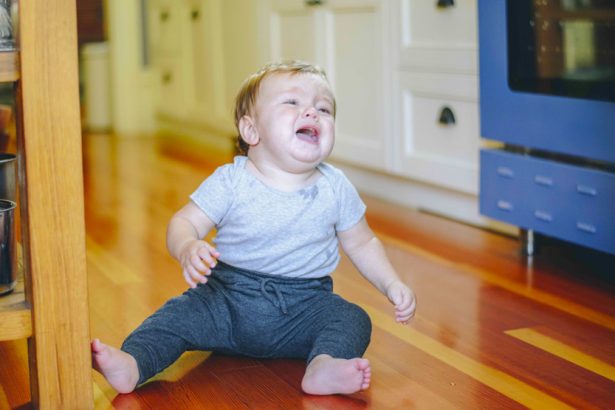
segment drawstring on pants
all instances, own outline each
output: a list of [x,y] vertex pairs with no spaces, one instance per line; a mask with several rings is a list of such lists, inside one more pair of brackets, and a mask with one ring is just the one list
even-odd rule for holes
[[[275,306],[280,308],[283,314],[288,314],[286,302],[281,292],[275,282],[272,282],[272,279],[261,279],[261,292],[265,298]],[[267,288],[271,289],[275,295],[275,299],[270,292],[269,293]]]

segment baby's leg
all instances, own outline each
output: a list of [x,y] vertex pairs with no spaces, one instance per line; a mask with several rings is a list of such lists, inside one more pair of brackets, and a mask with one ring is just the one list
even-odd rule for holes
[[139,379],[139,372],[136,360],[129,354],[111,346],[106,345],[98,339],[94,339],[91,344],[92,358],[92,364],[93,368],[102,374],[113,388],[122,393],[128,393],[134,390]]
[[[92,345],[93,353],[97,356],[94,361],[94,368],[102,372],[112,386],[122,393],[132,391],[136,385],[140,385],[175,362],[186,350],[211,350],[224,347],[230,337],[224,330],[228,328],[225,323],[229,316],[224,310],[225,302],[220,292],[213,292],[210,286],[201,286],[189,290],[180,296],[173,298],[148,318],[130,334],[118,350],[95,341]],[[117,376],[122,363],[127,363],[128,356],[136,366],[137,380],[132,380],[132,366],[128,383],[111,381],[110,376]],[[204,303],[205,299],[211,303]]]
[[317,395],[344,394],[351,394],[368,388],[371,380],[371,368],[368,360],[363,358],[345,359],[340,359],[334,358],[326,354],[321,354],[312,359],[307,368],[302,383],[302,388],[304,392]]
[[308,359],[308,366],[302,382],[302,388],[306,393],[323,395],[332,394],[348,394],[357,392],[368,388],[371,380],[371,369],[368,359],[361,358],[369,343],[371,332],[371,321],[366,312],[358,306],[348,302],[336,295],[331,294],[328,303],[320,305],[327,307],[321,319],[324,326],[319,330]]

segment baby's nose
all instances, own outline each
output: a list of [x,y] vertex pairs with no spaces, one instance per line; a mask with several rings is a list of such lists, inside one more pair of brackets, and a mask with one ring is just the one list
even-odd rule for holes
[[305,111],[304,115],[307,117],[318,118],[318,111],[314,108],[316,107],[308,107]]

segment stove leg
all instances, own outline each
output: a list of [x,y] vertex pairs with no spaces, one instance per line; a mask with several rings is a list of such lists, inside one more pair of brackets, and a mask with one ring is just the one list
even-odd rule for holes
[[530,229],[531,230],[520,229],[520,237],[522,248],[522,252],[524,255],[531,256],[535,255],[537,249],[536,244],[536,239],[534,231]]

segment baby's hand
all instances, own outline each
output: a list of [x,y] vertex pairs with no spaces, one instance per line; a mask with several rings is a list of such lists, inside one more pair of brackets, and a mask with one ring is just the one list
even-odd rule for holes
[[407,324],[409,320],[414,317],[416,306],[416,301],[415,296],[412,290],[402,282],[400,280],[396,280],[389,285],[387,289],[387,296],[391,303],[395,304],[395,314],[397,323]]
[[213,246],[202,240],[191,240],[185,244],[181,252],[179,260],[183,270],[183,276],[191,288],[195,288],[198,282],[204,284],[208,281],[207,276],[211,274],[211,269],[216,266],[217,260],[219,254]]

